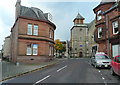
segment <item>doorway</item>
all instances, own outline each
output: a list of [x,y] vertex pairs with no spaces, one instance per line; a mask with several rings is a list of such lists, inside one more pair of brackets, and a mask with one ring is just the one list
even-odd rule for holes
[[83,57],[83,52],[79,52],[79,57]]

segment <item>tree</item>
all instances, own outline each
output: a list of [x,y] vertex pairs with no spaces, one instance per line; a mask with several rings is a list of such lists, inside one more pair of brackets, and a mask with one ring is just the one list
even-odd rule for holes
[[56,40],[55,41],[55,45],[56,55],[56,57],[58,52],[60,57],[60,53],[61,54],[66,51],[66,48],[62,42],[61,43],[59,39],[58,39]]

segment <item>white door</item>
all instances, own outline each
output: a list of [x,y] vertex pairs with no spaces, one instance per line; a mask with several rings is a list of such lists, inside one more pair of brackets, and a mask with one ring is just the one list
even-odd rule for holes
[[120,55],[120,45],[112,45],[112,56],[114,57],[118,55]]

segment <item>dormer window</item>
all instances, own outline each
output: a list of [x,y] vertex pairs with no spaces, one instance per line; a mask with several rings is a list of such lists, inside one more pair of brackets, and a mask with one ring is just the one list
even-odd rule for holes
[[100,26],[98,29],[98,38],[101,38],[102,36],[102,28]]
[[118,21],[114,21],[112,24],[113,28],[113,34],[118,34]]
[[102,14],[101,16],[102,11],[100,9],[97,13],[97,20],[101,20],[102,18]]

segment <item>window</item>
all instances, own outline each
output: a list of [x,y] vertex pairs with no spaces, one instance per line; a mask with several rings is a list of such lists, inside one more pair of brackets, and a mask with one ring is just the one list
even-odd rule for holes
[[118,21],[115,21],[112,23],[113,27],[113,34],[118,34]]
[[28,24],[28,33],[26,34],[31,35],[32,35],[32,24]]
[[52,54],[53,48],[51,45],[49,48],[49,56],[53,55]]
[[80,42],[82,39],[82,37],[80,37]]
[[100,26],[98,29],[98,38],[101,38],[102,36],[102,28]]
[[50,29],[50,38],[52,38],[52,31]]
[[38,44],[27,44],[27,51],[26,55],[38,55]]
[[31,49],[32,45],[30,44],[28,44],[27,47],[27,55],[32,55],[32,47]]
[[101,14],[102,12],[100,9],[97,13],[97,20],[101,20],[102,18]]
[[38,44],[33,44],[33,55],[37,55],[38,53]]
[[53,30],[50,29],[49,32],[50,38],[53,38]]
[[34,25],[34,34],[32,35],[38,35],[38,25]]

